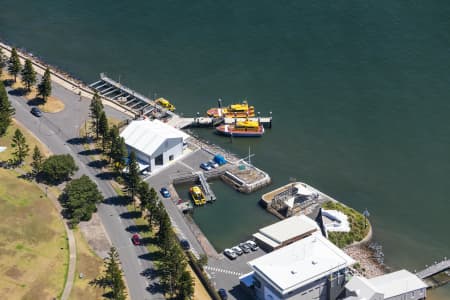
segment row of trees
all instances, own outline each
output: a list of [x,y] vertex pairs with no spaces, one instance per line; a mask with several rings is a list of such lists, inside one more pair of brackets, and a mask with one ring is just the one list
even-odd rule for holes
[[133,151],[130,155],[126,185],[131,197],[132,201],[135,202],[133,196],[137,195],[140,201],[140,207],[146,216],[150,230],[157,229],[157,242],[163,254],[161,259],[157,266],[159,271],[162,285],[171,297],[178,299],[189,299],[193,296],[194,288],[193,278],[190,273],[186,270],[187,264],[186,258],[175,234],[169,217],[163,205],[159,200],[156,191],[145,182],[141,180],[137,173],[138,169],[134,153]]
[[[35,85],[37,81],[36,73],[32,63],[30,59],[25,59],[24,66],[22,67],[19,56],[16,49],[14,47],[8,60],[0,49],[0,74],[1,76],[4,67],[7,67],[8,71],[14,78],[14,82],[18,81],[16,76],[21,75],[21,80],[26,87],[26,93],[30,92],[33,85]],[[41,81],[37,86],[38,90],[38,96],[42,97],[43,101],[46,102],[48,98],[51,94],[52,89],[51,84],[51,75],[50,70],[51,69],[47,68]]]
[[125,168],[126,164],[127,151],[124,139],[119,136],[119,129],[115,124],[111,127],[109,126],[107,117],[103,109],[103,105],[100,96],[95,92],[90,105],[91,128],[95,134],[95,139],[97,140],[101,139],[102,150],[107,156],[115,171],[119,172]]
[[[100,143],[104,154],[108,157],[110,164],[117,173],[122,173],[123,168],[127,167],[127,172],[124,176],[124,184],[130,200],[136,209],[136,200],[139,199],[140,207],[148,222],[150,230],[157,230],[157,242],[163,253],[162,258],[157,267],[160,274],[161,283],[170,297],[178,299],[190,299],[194,291],[194,284],[191,274],[186,270],[187,264],[186,258],[173,231],[170,219],[163,205],[158,198],[157,192],[145,182],[141,180],[136,156],[133,151],[128,155],[124,139],[119,136],[119,128],[116,126],[109,127],[108,120],[103,109],[103,106],[99,95],[95,94],[92,99],[90,106],[91,129],[95,135],[95,139]],[[106,274],[101,278],[105,279]]]
[[11,104],[11,103],[8,98],[4,85],[2,81],[0,81],[0,136],[3,136],[12,122],[12,116],[14,115],[15,111]]

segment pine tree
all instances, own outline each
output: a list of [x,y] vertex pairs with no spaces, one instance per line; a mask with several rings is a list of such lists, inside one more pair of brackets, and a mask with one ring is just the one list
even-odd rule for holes
[[194,293],[194,281],[189,271],[185,270],[184,270],[181,275],[178,284],[178,299],[182,299],[183,300],[187,299],[191,299]]
[[93,128],[96,134],[96,139],[98,139],[99,135],[99,121],[101,114],[103,110],[103,105],[100,97],[97,92],[96,92],[93,97],[90,106],[90,117],[92,118]]
[[14,76],[14,82],[16,82],[17,74],[18,76],[22,68],[18,54],[15,48],[13,48],[11,52],[11,55],[8,62],[8,70],[10,74]]
[[24,136],[20,130],[18,129],[17,128],[12,139],[11,147],[15,149],[13,153],[14,160],[16,164],[21,164],[28,154],[29,150],[29,147]]
[[5,68],[7,64],[7,61],[5,56],[1,48],[0,50],[0,78],[3,73],[3,68]]
[[25,85],[27,89],[27,93],[31,91],[31,86],[35,84],[36,82],[36,73],[30,60],[26,58],[25,62],[24,67],[21,72],[22,80],[22,81]]
[[108,288],[111,290],[110,299],[117,300],[126,300],[126,290],[124,281],[122,276],[122,272],[119,265],[119,257],[117,251],[114,247],[111,247],[108,258],[105,261],[105,270],[103,275],[93,281],[94,284],[101,287],[105,289]]
[[125,159],[127,156],[127,150],[124,139],[122,137],[118,136],[118,130],[116,126],[115,127],[114,125],[112,130],[110,130],[110,134],[111,146],[109,155],[112,161],[114,170],[117,172],[121,172],[125,166]]
[[136,156],[133,150],[130,154],[128,166],[128,174],[126,184],[128,190],[131,196],[131,200],[135,205],[135,195],[137,191],[137,189],[141,181],[141,180],[139,176],[139,168],[136,157]]
[[36,175],[42,171],[42,167],[44,160],[44,158],[40,150],[37,146],[35,146],[32,156],[33,161],[32,161],[31,165],[33,169],[33,174]]
[[44,76],[43,76],[41,81],[38,86],[38,95],[43,98],[44,103],[46,102],[48,97],[50,96],[52,91],[51,80],[51,75],[50,70],[48,67],[45,71]]
[[6,132],[12,121],[12,115],[13,117],[15,111],[10,102],[6,91],[3,83],[0,79],[0,136],[3,136]]
[[140,207],[141,211],[143,211],[148,207],[150,199],[150,189],[148,183],[144,182],[146,181],[141,181],[138,186],[137,190],[137,194],[139,198],[140,202]]
[[102,146],[104,152],[108,141],[109,129],[108,120],[104,111],[102,111],[100,115],[98,127],[99,127],[99,133],[102,138]]

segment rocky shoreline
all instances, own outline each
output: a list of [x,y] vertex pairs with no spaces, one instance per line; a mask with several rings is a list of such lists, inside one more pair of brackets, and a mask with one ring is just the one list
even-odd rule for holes
[[365,276],[366,278],[370,278],[385,274],[391,271],[383,262],[380,262],[380,255],[377,250],[372,248],[367,244],[358,244],[349,246],[343,249],[345,252],[347,254],[358,262],[355,266],[354,270],[361,275]]

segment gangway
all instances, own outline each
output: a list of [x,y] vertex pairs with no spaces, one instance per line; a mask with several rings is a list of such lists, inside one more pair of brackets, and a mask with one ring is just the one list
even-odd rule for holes
[[198,178],[201,186],[205,194],[205,199],[206,197],[207,202],[211,202],[216,200],[216,197],[214,193],[210,187],[203,173],[204,172],[198,172]]

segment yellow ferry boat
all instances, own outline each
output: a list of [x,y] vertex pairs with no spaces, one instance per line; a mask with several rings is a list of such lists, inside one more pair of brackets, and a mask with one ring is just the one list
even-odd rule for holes
[[159,98],[155,100],[156,103],[172,112],[175,111],[175,106],[169,102],[169,101],[164,98]]
[[216,131],[221,134],[228,136],[239,137],[261,137],[264,133],[264,127],[257,121],[247,120],[242,121],[238,121],[234,124],[224,124],[216,127]]
[[223,108],[212,108],[207,111],[207,115],[210,117],[219,118],[217,117],[231,118],[235,117],[237,118],[254,117],[255,115],[255,111],[254,106],[249,106],[246,100],[241,103],[228,105],[230,106]]
[[199,186],[194,186],[190,188],[190,194],[193,200],[195,205],[202,205],[206,203],[206,200],[204,195],[202,191]]

